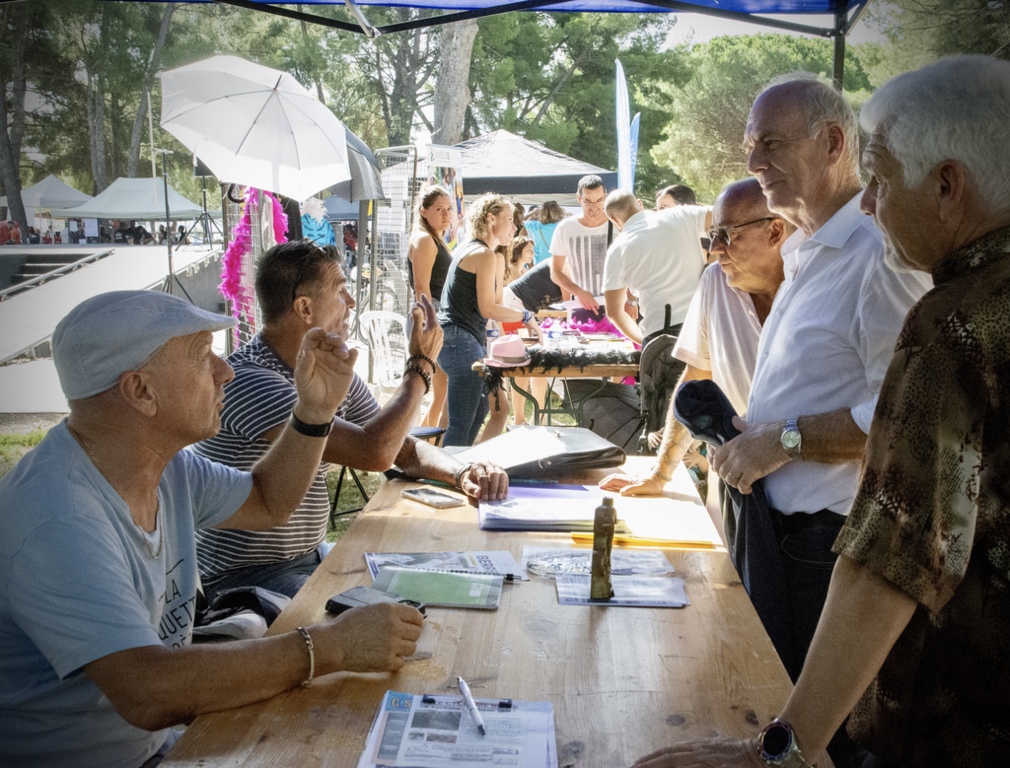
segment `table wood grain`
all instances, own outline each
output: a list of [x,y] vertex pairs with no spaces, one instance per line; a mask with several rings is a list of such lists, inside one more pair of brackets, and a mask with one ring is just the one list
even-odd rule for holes
[[[719,551],[665,551],[685,584],[691,605],[682,609],[559,606],[553,581],[532,575],[530,582],[506,585],[498,611],[430,608],[420,646],[423,655],[396,674],[334,674],[264,702],[196,718],[163,766],[282,766],[352,768],[357,762],[377,708],[386,689],[415,693],[453,693],[457,674],[468,680],[475,696],[550,701],[554,703],[559,766],[573,768],[624,766],[645,753],[681,740],[714,736],[751,737],[781,709],[792,687],[726,553]],[[437,511],[400,497],[400,491],[414,483],[386,482],[270,630],[272,635],[323,620],[325,600],[333,594],[370,581],[362,553],[398,551],[509,550],[519,559],[524,545],[569,546],[572,540],[565,534],[479,531],[475,509],[465,506]],[[584,483],[603,476],[597,470],[569,478]]]

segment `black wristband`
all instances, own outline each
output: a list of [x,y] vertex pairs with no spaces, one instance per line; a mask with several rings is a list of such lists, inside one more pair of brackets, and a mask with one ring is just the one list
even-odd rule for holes
[[437,365],[431,358],[421,353],[410,355],[407,360],[408,364],[412,360],[416,359],[418,360],[422,360],[427,363],[431,368],[431,372],[432,376],[437,370]]
[[413,372],[420,376],[425,386],[425,394],[430,393],[432,380],[430,375],[423,370],[417,363],[410,363],[406,365],[404,372],[405,376],[407,372]]
[[292,428],[300,434],[310,437],[315,437],[319,438],[328,436],[332,428],[332,420],[328,422],[320,424],[308,424],[300,419],[292,412],[289,422]]

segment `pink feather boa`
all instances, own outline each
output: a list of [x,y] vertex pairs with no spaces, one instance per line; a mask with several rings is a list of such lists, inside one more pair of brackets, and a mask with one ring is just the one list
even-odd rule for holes
[[[247,188],[245,193],[243,209],[239,221],[232,231],[231,240],[223,256],[222,277],[219,290],[222,295],[232,303],[232,314],[240,319],[252,317],[254,298],[242,283],[244,261],[252,248],[252,211],[258,207],[259,189]],[[274,238],[277,243],[287,242],[288,219],[280,202],[268,192],[263,192],[264,196],[271,202],[272,224]],[[239,329],[235,328],[235,335],[238,342]]]

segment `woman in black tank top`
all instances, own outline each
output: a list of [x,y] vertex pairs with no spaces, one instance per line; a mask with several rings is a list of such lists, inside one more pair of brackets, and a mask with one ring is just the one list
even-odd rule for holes
[[[444,285],[452,259],[443,237],[450,226],[453,203],[446,191],[440,187],[425,187],[419,197],[408,252],[408,277],[414,292],[414,300],[418,301],[421,295],[427,295],[437,312],[439,308]],[[447,415],[443,413],[447,390],[447,376],[440,367],[434,373],[432,381],[432,400],[431,404],[421,426],[445,426]]]
[[539,338],[540,330],[531,312],[507,307],[502,304],[504,261],[493,252],[496,247],[510,242],[514,230],[512,206],[499,195],[486,194],[471,203],[466,214],[466,225],[471,241],[455,250],[443,292],[438,318],[444,332],[444,341],[438,363],[448,376],[448,424],[444,445],[472,445],[487,412],[487,403],[481,376],[471,370],[472,364],[485,356],[485,327],[488,319],[504,322],[523,321]]

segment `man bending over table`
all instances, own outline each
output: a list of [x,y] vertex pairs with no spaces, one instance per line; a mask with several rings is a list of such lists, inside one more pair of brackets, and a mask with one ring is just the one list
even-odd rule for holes
[[[366,471],[384,471],[395,465],[410,477],[440,480],[482,500],[506,498],[509,479],[502,468],[487,463],[463,464],[444,451],[407,434],[416,420],[422,396],[428,391],[443,335],[426,296],[412,310],[407,365],[400,388],[381,409],[362,379],[355,374],[347,397],[332,424],[327,426],[325,447],[308,494],[287,524],[268,530],[210,530],[197,533],[199,565],[208,601],[229,587],[260,586],[292,597],[320,562],[319,544],[326,538],[329,504],[325,479],[331,462]],[[338,250],[318,247],[307,239],[278,245],[266,252],[257,263],[255,287],[263,318],[262,331],[227,360],[235,370],[235,379],[226,386],[221,432],[194,447],[202,456],[245,470],[263,455],[282,432],[296,398],[294,371],[298,351],[307,332],[317,325],[346,339],[349,312],[356,305],[347,288]]]
[[301,342],[294,371],[297,392],[290,418],[265,456],[247,473],[219,465],[182,449],[217,432],[224,386],[234,372],[212,349],[212,332],[234,326],[234,319],[209,313],[170,295],[151,291],[117,291],[90,298],[72,310],[53,332],[54,360],[71,413],[0,482],[0,755],[0,766],[137,767],[162,755],[170,745],[168,727],[196,716],[265,699],[331,671],[396,671],[414,651],[423,620],[417,610],[398,604],[375,605],[347,612],[335,620],[265,639],[196,647],[190,644],[197,584],[195,529],[215,526],[265,530],[284,524],[309,487],[326,442],[319,435],[352,385],[355,356],[338,336],[314,327]]

